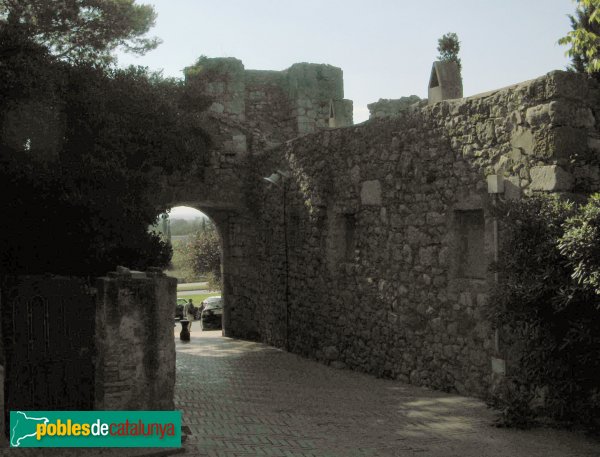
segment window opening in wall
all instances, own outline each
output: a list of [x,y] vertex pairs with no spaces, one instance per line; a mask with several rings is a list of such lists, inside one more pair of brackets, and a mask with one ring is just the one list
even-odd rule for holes
[[485,279],[487,268],[487,259],[485,253],[485,223],[483,210],[467,210],[465,211],[456,211],[455,213],[457,224],[457,235],[458,277],[476,279]]
[[335,109],[333,101],[334,100],[330,100],[329,109],[329,127],[336,127],[335,113]]
[[430,81],[429,88],[438,87],[439,85],[439,83],[436,69],[434,67],[432,70]]
[[329,268],[333,271],[335,271],[340,262],[353,261],[355,256],[356,242],[355,243],[356,221],[355,214],[341,214],[330,211],[328,215],[327,256]]

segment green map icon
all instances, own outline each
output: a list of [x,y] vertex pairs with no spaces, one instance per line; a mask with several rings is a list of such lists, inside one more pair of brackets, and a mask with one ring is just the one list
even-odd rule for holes
[[46,424],[50,421],[45,417],[32,417],[21,411],[17,411],[13,417],[11,417],[11,426],[10,443],[11,447],[19,447],[24,440],[35,440],[37,424],[41,423]]

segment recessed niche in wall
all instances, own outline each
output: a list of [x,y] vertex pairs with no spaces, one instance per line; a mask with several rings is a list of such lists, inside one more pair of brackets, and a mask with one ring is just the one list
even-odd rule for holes
[[483,210],[460,210],[455,212],[457,248],[457,277],[462,278],[481,279],[485,279],[487,268],[487,258],[485,252],[485,222]]
[[327,255],[328,267],[334,272],[340,262],[352,261],[354,259],[356,246],[355,238],[356,226],[356,218],[354,214],[342,214],[336,213],[332,210],[328,210]]
[[329,107],[329,118],[328,122],[330,128],[334,128],[337,126],[336,124],[335,107],[333,101],[334,100],[330,100]]
[[347,261],[351,261],[354,259],[356,246],[355,240],[356,222],[356,218],[354,214],[344,214],[345,232],[345,257]]
[[432,88],[440,86],[438,78],[437,73],[434,68],[431,73],[429,88]]

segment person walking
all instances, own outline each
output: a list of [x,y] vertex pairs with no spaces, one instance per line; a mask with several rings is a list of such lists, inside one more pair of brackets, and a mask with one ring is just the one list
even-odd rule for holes
[[188,304],[186,306],[186,315],[187,319],[189,322],[188,329],[191,331],[193,320],[194,322],[195,316],[195,306],[193,305],[193,301],[190,297]]

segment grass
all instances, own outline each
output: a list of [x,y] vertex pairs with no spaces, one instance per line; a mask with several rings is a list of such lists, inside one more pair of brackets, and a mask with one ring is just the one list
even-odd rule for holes
[[178,298],[190,299],[191,298],[192,299],[195,306],[200,306],[201,302],[207,298],[208,297],[221,295],[221,292],[212,292],[214,293],[209,293],[192,295],[178,296]]
[[184,291],[203,290],[209,290],[207,285],[201,286],[192,286],[184,284],[178,284],[177,289],[178,293],[180,291]]

